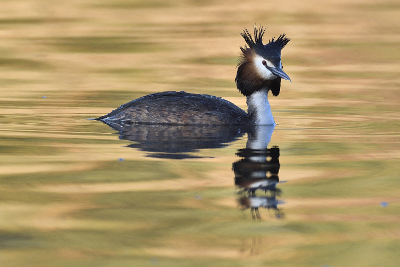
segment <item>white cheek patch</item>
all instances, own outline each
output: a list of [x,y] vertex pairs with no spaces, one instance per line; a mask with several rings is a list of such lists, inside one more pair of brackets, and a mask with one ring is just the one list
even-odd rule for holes
[[265,67],[262,62],[265,61],[266,61],[267,66],[272,67],[274,67],[274,65],[269,61],[260,56],[256,55],[253,60],[254,60],[254,62],[255,68],[258,73],[263,79],[270,80],[277,78],[277,76],[276,76]]

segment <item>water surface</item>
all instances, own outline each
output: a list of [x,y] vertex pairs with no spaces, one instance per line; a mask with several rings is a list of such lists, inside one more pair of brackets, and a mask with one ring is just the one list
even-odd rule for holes
[[[263,1],[85,1],[76,2],[32,1],[5,1],[0,12],[0,82],[2,93],[0,97],[0,262],[5,266],[330,266],[397,266],[400,259],[399,139],[400,5],[392,1],[267,2]],[[87,120],[107,113],[120,105],[145,94],[168,90],[213,94],[229,100],[245,109],[245,100],[235,89],[234,80],[239,47],[245,44],[239,34],[244,27],[251,28],[256,22],[268,27],[265,40],[284,32],[293,40],[283,49],[283,65],[293,82],[283,81],[280,95],[270,100],[277,125],[270,136],[261,134],[267,149],[249,155],[249,141],[257,135],[245,129],[136,128],[129,132],[121,132],[96,121]],[[250,175],[266,177],[269,188],[248,193],[248,184],[242,180]],[[252,197],[262,206],[257,210],[248,204]]]

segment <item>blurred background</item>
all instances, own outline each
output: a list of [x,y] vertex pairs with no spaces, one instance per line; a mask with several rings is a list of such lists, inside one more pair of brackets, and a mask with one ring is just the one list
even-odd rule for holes
[[[398,266],[400,245],[399,165],[400,35],[400,2],[392,0],[297,1],[141,0],[94,1],[2,0],[0,12],[0,262],[4,266],[328,266]],[[270,144],[281,147],[281,178],[288,181],[283,187],[285,218],[280,221],[263,212],[261,221],[254,222],[248,213],[237,208],[231,163],[236,160],[235,150],[245,147],[245,137],[221,150],[203,150],[198,153],[204,158],[175,161],[145,157],[147,153],[126,147],[131,142],[119,140],[114,131],[102,123],[87,120],[107,113],[122,104],[146,94],[167,90],[218,95],[246,109],[245,98],[238,93],[234,81],[240,46],[245,44],[240,32],[247,27],[251,32],[254,25],[267,27],[264,42],[285,32],[291,40],[282,52],[282,64],[293,82],[283,81],[280,95],[270,100],[277,126]]]

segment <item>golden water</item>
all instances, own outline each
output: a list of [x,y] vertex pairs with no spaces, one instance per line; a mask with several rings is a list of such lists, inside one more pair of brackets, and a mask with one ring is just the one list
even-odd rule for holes
[[[400,84],[400,4],[395,1],[354,0],[350,1],[195,1],[126,1],[26,1],[2,1],[0,13],[0,122],[0,266],[353,266],[398,266],[400,246],[400,169],[399,116]],[[270,101],[277,124],[270,145],[280,147],[280,179],[287,182],[280,185],[283,217],[278,219],[268,210],[260,210],[261,220],[253,220],[248,210],[238,208],[232,163],[238,160],[236,151],[246,146],[246,135],[222,149],[206,149],[189,153],[193,158],[174,160],[151,157],[151,152],[129,147],[132,141],[120,140],[114,130],[99,122],[86,120],[106,113],[126,102],[148,93],[170,90],[212,94],[223,97],[245,108],[245,100],[235,89],[234,80],[239,47],[245,44],[239,34],[244,27],[251,28],[256,23],[268,27],[265,40],[285,32],[292,40],[283,51],[283,66],[293,82],[283,81],[280,96]]]

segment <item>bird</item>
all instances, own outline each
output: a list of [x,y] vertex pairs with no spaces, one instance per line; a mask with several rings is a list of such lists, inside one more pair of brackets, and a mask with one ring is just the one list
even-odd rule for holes
[[266,28],[254,26],[253,37],[245,27],[241,35],[246,43],[244,47],[240,47],[241,51],[237,67],[237,74],[235,80],[236,86],[240,93],[246,97],[246,102],[248,107],[247,112],[230,102],[219,97],[210,95],[171,91],[155,93],[138,98],[125,104],[105,115],[94,119],[110,125],[128,126],[135,124],[160,124],[183,125],[275,125],[268,98],[269,91],[275,96],[280,95],[281,79],[291,81],[290,77],[283,71],[281,59],[281,51],[290,40],[284,33],[277,38],[273,38],[263,45],[263,38]]

